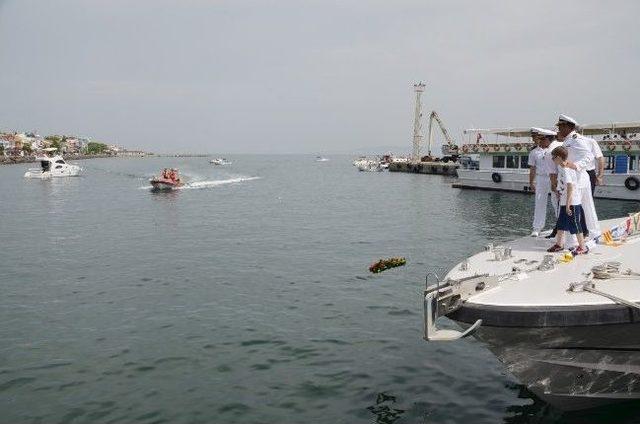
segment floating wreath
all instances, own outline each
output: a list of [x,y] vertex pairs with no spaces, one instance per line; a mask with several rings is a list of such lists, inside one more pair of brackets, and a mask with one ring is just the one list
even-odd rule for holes
[[392,257],[394,258],[381,259],[377,262],[373,264],[369,267],[369,271],[373,273],[379,273],[388,269],[389,269],[405,265],[407,260],[403,257]]

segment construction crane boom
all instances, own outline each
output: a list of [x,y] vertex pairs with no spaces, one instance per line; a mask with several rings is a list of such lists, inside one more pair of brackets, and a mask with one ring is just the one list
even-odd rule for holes
[[443,155],[457,155],[458,147],[452,139],[442,121],[436,111],[432,111],[429,118],[429,125],[428,129],[429,133],[428,150],[430,156],[431,154],[431,147],[433,143],[433,121],[435,120],[439,127],[446,141],[447,145],[443,145],[442,150]]

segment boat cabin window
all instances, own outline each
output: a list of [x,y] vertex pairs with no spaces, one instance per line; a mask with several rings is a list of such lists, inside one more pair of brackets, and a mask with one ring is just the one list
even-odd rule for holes
[[43,172],[48,172],[50,169],[50,162],[48,161],[41,161],[41,167]]
[[525,169],[529,169],[530,167],[528,163],[528,156],[521,155],[520,158],[520,168]]
[[61,164],[65,164],[64,160],[60,159],[58,160],[56,160],[55,163]]
[[63,167],[61,165],[57,165],[56,164],[55,169],[60,169]]
[[500,155],[496,155],[494,156],[493,157],[493,168],[504,168],[505,164],[505,156]]
[[637,166],[637,159],[639,159],[635,156],[629,156],[629,171],[635,171],[638,169]]
[[614,169],[615,161],[615,157],[613,156],[605,156],[605,170],[612,170]]
[[518,156],[514,156],[510,155],[511,156],[506,156],[506,167],[510,169],[514,169],[519,167],[519,160]]

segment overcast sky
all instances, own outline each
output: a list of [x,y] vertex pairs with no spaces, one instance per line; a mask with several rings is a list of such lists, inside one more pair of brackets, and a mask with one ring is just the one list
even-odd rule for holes
[[640,1],[377,1],[109,0],[0,0],[0,129],[35,130],[42,134],[69,133],[158,152],[281,153],[348,151],[367,146],[411,146],[413,102],[412,83],[423,78],[428,86],[423,99],[425,111],[437,110],[457,140],[465,127],[552,125],[558,113],[570,114],[582,122],[640,120],[640,34]]

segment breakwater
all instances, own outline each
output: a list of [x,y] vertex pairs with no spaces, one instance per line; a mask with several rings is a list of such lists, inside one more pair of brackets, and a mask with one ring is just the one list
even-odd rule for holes
[[392,172],[420,173],[421,174],[435,174],[456,176],[459,164],[454,162],[434,162],[402,163],[394,162],[389,165],[389,171]]

